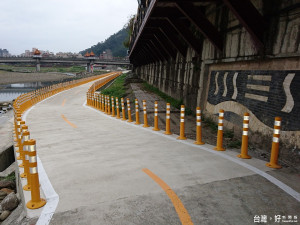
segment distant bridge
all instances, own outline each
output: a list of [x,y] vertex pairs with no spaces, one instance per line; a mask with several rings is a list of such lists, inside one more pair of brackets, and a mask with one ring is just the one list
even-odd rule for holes
[[77,58],[60,58],[40,57],[0,57],[0,63],[13,63],[11,64],[20,63],[29,63],[36,64],[36,67],[37,71],[40,71],[40,64],[43,63],[60,63],[81,64],[86,64],[87,66],[88,71],[90,72],[92,64],[106,65],[110,65],[125,66],[130,65],[130,64],[129,60],[115,59],[100,59],[95,57]]

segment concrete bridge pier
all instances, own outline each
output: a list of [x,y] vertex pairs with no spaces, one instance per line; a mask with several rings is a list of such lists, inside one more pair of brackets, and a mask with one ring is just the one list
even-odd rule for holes
[[40,64],[40,59],[36,59],[36,72],[40,72],[40,66],[41,62]]
[[89,72],[93,73],[93,70],[94,60],[89,60],[89,62],[87,64],[87,72]]

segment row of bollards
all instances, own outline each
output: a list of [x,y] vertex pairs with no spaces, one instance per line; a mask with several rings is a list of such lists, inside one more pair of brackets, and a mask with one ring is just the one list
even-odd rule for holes
[[47,98],[60,92],[95,80],[101,78],[105,80],[109,80],[113,79],[121,74],[121,72],[114,72],[91,77],[61,83],[46,87],[30,92],[23,94],[16,98],[13,105],[14,111],[14,128],[13,132],[14,136],[14,148],[16,152],[17,160],[21,161],[19,167],[24,169],[20,175],[21,179],[26,179],[26,184],[22,187],[24,191],[31,191],[31,200],[27,202],[26,206],[30,209],[36,209],[41,207],[46,204],[46,199],[41,198],[40,191],[40,187],[38,169],[37,160],[36,145],[36,141],[30,138],[30,133],[26,124],[25,126],[25,121],[22,121],[22,115],[24,112],[35,104]]
[[[93,96],[89,95],[87,96],[89,105],[99,110],[104,112],[111,116],[110,109],[114,112],[116,107],[117,112],[117,116],[116,118],[120,119],[119,103],[119,99],[112,96],[110,97],[99,93]],[[265,164],[269,167],[274,168],[282,168],[278,164],[279,140],[279,136],[281,121],[280,117],[276,117],[275,121],[273,142],[272,146],[270,163]],[[241,149],[241,153],[237,157],[244,159],[249,159],[252,157],[248,155],[248,142],[249,120],[249,113],[245,113],[243,123],[242,142]],[[225,151],[223,144],[224,110],[221,109],[219,112],[218,125],[217,142],[214,150],[219,151]],[[206,144],[202,140],[202,128],[201,111],[200,107],[196,107],[196,140],[193,144],[200,145]],[[177,139],[182,140],[186,140],[185,131],[185,107],[183,104],[180,109],[180,133]],[[131,114],[130,101],[128,98],[126,99],[127,103],[127,120],[126,115],[124,100],[125,99],[121,98],[122,120],[126,120],[129,122],[133,122]],[[172,134],[170,126],[170,116],[171,112],[170,108],[170,103],[166,103],[166,126],[164,134],[168,135]],[[158,125],[158,104],[155,100],[154,107],[154,124],[153,131],[159,131],[160,129]],[[143,127],[149,127],[148,123],[147,114],[147,107],[146,100],[143,100],[143,106],[144,122]],[[135,98],[135,115],[136,119],[135,124],[139,125],[140,123],[138,100]],[[116,104],[114,103],[114,99],[116,100]],[[111,98],[111,105],[109,100]],[[112,113],[113,118],[114,117],[114,113]],[[103,102],[103,98],[105,101]]]
[[36,141],[30,138],[30,133],[26,124],[25,126],[25,121],[22,122],[20,109],[18,107],[14,107],[14,147],[16,151],[19,154],[16,159],[21,161],[20,168],[23,168],[23,173],[20,174],[20,177],[27,180],[27,184],[23,188],[24,191],[31,191],[31,200],[27,202],[26,206],[30,209],[36,209],[41,207],[46,204],[46,200],[40,197],[40,188],[38,171],[37,162],[36,145]]

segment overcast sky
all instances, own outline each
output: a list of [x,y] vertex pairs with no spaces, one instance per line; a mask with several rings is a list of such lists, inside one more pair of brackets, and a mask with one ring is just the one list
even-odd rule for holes
[[39,49],[52,51],[56,53],[60,51],[65,52],[78,52],[98,43],[104,40],[121,29],[127,21],[130,15],[136,14],[137,8],[137,0],[0,0],[0,48],[5,48],[12,54],[20,54],[35,47]]

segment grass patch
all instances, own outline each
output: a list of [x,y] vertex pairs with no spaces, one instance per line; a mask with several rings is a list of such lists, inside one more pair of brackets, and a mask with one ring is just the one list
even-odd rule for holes
[[230,148],[240,148],[241,146],[241,141],[239,140],[235,140],[231,142],[228,144],[229,149]]
[[126,76],[128,75],[126,74],[124,74],[115,79],[115,80],[108,88],[101,90],[101,94],[117,97],[119,98],[119,102],[121,101],[120,98],[124,97],[126,94],[126,90],[124,86]]
[[218,126],[217,123],[214,122],[212,118],[208,117],[207,118],[202,116],[203,123],[213,131],[216,132],[218,130]]
[[[184,105],[183,100],[179,100],[175,99],[159,90],[159,89],[151,85],[146,82],[143,82],[143,86],[145,90],[150,92],[154,93],[159,96],[166,101],[166,102],[171,104],[171,106],[176,107],[174,108],[180,109],[182,104],[183,105]],[[186,115],[192,115],[194,114],[192,110],[191,109],[186,107],[185,110]]]
[[12,172],[12,173],[7,176],[8,177],[0,178],[0,180],[14,181],[16,180],[15,173],[16,172]]
[[234,132],[231,130],[224,130],[223,135],[225,138],[233,138],[234,136]]
[[[68,67],[58,66],[53,66],[51,67],[42,67],[40,68],[40,72],[50,72],[69,73],[77,73],[85,71],[85,67],[83,66],[72,66]],[[26,66],[26,65],[19,66],[15,66],[7,65],[3,64],[5,65],[0,65],[0,70],[3,70],[11,72],[36,72],[36,67],[31,65]]]

